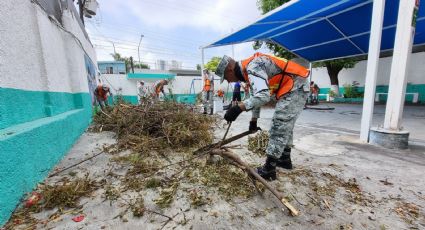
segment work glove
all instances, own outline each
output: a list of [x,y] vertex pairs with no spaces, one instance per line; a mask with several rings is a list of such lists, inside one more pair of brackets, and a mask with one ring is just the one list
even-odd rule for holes
[[258,131],[257,121],[250,121],[249,126],[249,131],[253,133],[256,133],[254,132]]
[[224,119],[229,122],[231,122],[235,121],[238,116],[239,116],[242,111],[242,109],[237,105],[235,106],[234,106],[227,110],[227,111],[224,116]]

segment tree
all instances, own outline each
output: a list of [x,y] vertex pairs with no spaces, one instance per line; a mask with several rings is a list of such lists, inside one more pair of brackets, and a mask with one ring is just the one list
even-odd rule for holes
[[344,58],[346,59],[341,59],[333,60],[329,61],[317,62],[313,64],[313,67],[326,67],[331,83],[331,87],[332,91],[334,91],[336,95],[340,95],[339,90],[339,81],[338,76],[340,71],[345,68],[353,68],[356,64],[358,61],[358,59],[350,58]]
[[123,61],[125,62],[126,72],[128,72],[130,67],[130,59],[126,57],[122,57],[120,53],[111,53],[111,55],[114,59],[116,61]]
[[220,57],[212,57],[210,61],[206,64],[205,64],[204,68],[209,70],[213,72],[217,70],[216,69],[218,65],[222,58]]
[[[114,59],[116,61],[124,61],[125,63],[126,68],[126,72],[128,72],[129,71],[131,66],[131,62],[129,57],[124,57],[119,53],[111,53],[111,55]],[[136,64],[134,62],[134,66],[135,68],[146,69],[150,69],[149,65],[148,65],[144,63],[140,63]]]
[[[339,96],[339,84],[338,75],[341,70],[345,68],[353,68],[359,59],[354,58],[346,58],[342,59],[334,60],[314,63],[314,67],[326,67],[330,78],[332,90]],[[264,43],[266,44],[267,48],[271,50],[274,54],[274,55],[288,59],[292,59],[296,56],[287,50],[280,46],[276,44],[266,42],[258,41],[253,44],[254,49],[260,49]],[[264,14],[282,5],[291,0],[257,0],[257,5],[260,11]]]
[[142,62],[143,63],[140,63],[134,64],[134,67],[140,69],[150,69],[150,66],[149,65]]
[[201,65],[199,64],[197,64],[196,67],[197,70],[201,70]]

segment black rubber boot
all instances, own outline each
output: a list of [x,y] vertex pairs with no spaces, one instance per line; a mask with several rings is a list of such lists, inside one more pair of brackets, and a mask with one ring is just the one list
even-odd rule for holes
[[276,162],[277,160],[269,156],[267,156],[265,164],[261,167],[257,168],[257,173],[262,177],[267,180],[276,180]]
[[281,154],[283,155],[277,160],[276,166],[282,168],[291,170],[293,168],[292,165],[290,154],[291,154],[291,148],[285,148],[284,151],[285,152]]
[[203,114],[207,114],[207,110],[205,106],[204,109]]
[[210,115],[213,115],[213,108],[210,108]]

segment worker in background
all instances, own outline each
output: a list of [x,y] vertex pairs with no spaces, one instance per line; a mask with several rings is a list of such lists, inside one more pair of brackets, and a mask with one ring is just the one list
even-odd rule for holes
[[147,89],[145,85],[145,82],[144,81],[140,81],[138,86],[138,90],[139,104],[141,104],[141,103],[147,96]]
[[161,99],[165,98],[166,95],[164,90],[164,86],[167,85],[168,85],[168,80],[164,80],[159,80],[153,83],[152,88],[153,93],[152,94],[153,98],[157,100],[161,100]]
[[305,84],[309,74],[309,70],[294,62],[285,59],[259,53],[257,53],[248,59],[237,62],[228,56],[224,56],[217,67],[216,74],[221,77],[221,81],[235,82],[242,81],[250,84],[251,88],[251,97],[235,106],[231,107],[226,113],[224,117],[228,122],[235,121],[242,111],[252,111],[252,118],[249,124],[249,131],[257,131],[257,120],[260,114],[260,108],[274,97],[277,101],[272,121],[272,125],[269,132],[269,142],[266,150],[267,158],[265,164],[257,169],[258,173],[264,178],[270,180],[276,179],[276,166],[288,169],[292,169],[292,164],[290,156],[292,144],[292,137],[294,125],[296,120],[303,109],[307,96],[308,88]]
[[310,87],[309,102],[311,105],[318,104],[318,96],[320,89],[317,84],[316,85],[314,81],[311,81],[310,83]]
[[224,99],[225,94],[224,90],[220,88],[221,89],[217,90],[216,94],[215,94],[217,98],[218,96],[219,100],[223,102],[224,104],[224,101],[225,97]]
[[203,84],[204,82],[203,91],[203,103],[204,109],[203,114],[207,114],[208,108],[211,116],[213,113],[213,102],[214,82],[213,77],[214,76],[210,75],[209,70],[205,69],[203,73]]
[[97,102],[101,108],[103,110],[105,106],[108,106],[108,102],[107,101],[108,97],[108,93],[111,97],[113,96],[111,92],[110,93],[110,88],[105,84],[99,84],[93,92]]
[[232,106],[237,105],[240,101],[241,103],[241,85],[239,81],[237,81],[234,85],[232,101]]
[[312,104],[316,104],[317,105],[319,103],[318,96],[320,92],[320,89],[316,83],[314,83],[313,87],[312,100]]

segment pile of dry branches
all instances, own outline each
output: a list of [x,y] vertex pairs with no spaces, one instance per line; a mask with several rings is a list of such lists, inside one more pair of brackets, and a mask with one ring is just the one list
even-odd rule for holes
[[130,149],[141,154],[153,151],[161,152],[168,148],[172,148],[177,151],[186,150],[190,148],[202,146],[211,143],[213,138],[210,125],[214,122],[213,118],[194,112],[192,108],[186,105],[179,104],[172,102],[159,102],[151,103],[147,102],[138,106],[123,104],[118,104],[104,113],[99,113],[94,117],[95,125],[94,130],[101,131],[111,131],[116,132],[120,149]]

